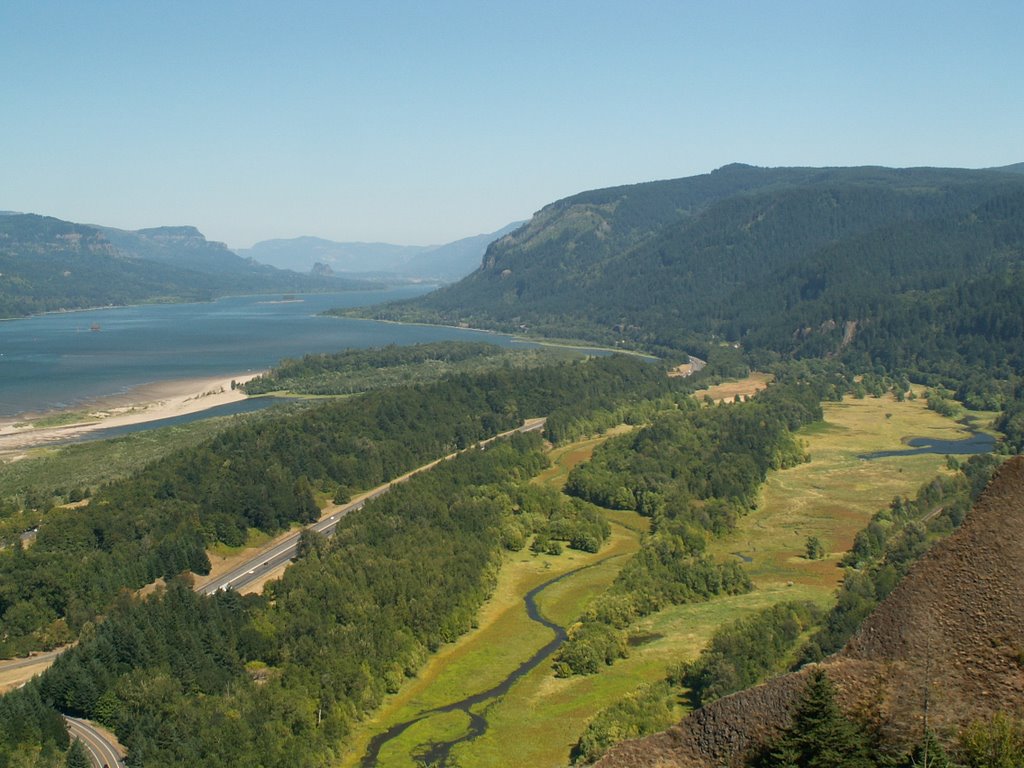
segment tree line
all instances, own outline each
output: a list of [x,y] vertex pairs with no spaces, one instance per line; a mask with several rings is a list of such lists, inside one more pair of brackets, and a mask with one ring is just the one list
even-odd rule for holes
[[589,403],[614,404],[663,395],[673,386],[659,366],[620,356],[523,370],[503,369],[475,375],[461,374],[439,382],[395,388],[239,423],[201,444],[158,459],[137,474],[98,489],[84,509],[53,508],[41,521],[35,542],[27,549],[17,540],[0,552],[0,656],[68,643],[96,615],[104,612],[120,589],[134,589],[185,571],[203,574],[210,569],[205,549],[216,541],[235,546],[245,542],[250,528],[271,533],[315,519],[319,511],[313,495],[323,491],[342,501],[356,490],[372,488],[434,459],[521,424],[523,419],[553,414],[567,426],[580,411]]
[[610,508],[631,509],[651,518],[651,533],[643,539],[640,551],[624,566],[607,592],[601,595],[574,626],[554,659],[556,675],[592,674],[627,654],[629,626],[637,619],[670,605],[705,600],[717,594],[738,594],[753,588],[738,562],[717,563],[703,555],[708,537],[732,530],[738,517],[752,507],[768,469],[785,467],[804,460],[804,453],[791,431],[822,417],[817,393],[811,387],[795,384],[771,387],[749,402],[705,407],[688,398],[635,433],[608,440],[594,452],[593,459],[570,472],[565,492]]

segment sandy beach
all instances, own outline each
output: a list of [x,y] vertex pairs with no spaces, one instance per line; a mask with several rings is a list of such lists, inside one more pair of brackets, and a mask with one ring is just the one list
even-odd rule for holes
[[260,374],[249,372],[238,376],[177,380],[152,383],[135,388],[125,393],[78,406],[65,413],[80,415],[75,420],[55,426],[35,426],[41,419],[50,424],[61,416],[62,412],[23,414],[13,418],[0,419],[0,457],[6,460],[16,459],[29,449],[71,439],[95,430],[143,423],[197,412],[243,399],[247,397],[240,389],[232,389],[231,382],[243,383]]

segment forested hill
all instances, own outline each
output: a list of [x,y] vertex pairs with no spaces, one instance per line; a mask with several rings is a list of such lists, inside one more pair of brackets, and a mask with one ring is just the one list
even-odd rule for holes
[[47,311],[161,300],[204,300],[229,293],[333,291],[371,287],[367,284],[333,278],[318,278],[263,266],[238,256],[221,244],[208,241],[193,227],[164,227],[133,232],[80,224],[32,214],[9,214],[0,216],[0,317],[13,317]]
[[[1024,235],[1024,179],[1015,166],[992,170],[855,168],[760,168],[732,164],[705,175],[586,192],[545,206],[527,225],[490,245],[479,270],[459,283],[418,300],[378,310],[378,316],[470,325],[696,351],[716,340],[738,341],[748,348],[811,355],[837,352],[858,342],[858,331],[874,327],[877,333],[891,338],[924,307],[947,307],[958,303],[957,289],[981,302],[963,310],[993,309],[988,297],[1007,285],[1020,296],[1019,264]],[[998,311],[1011,309],[997,298]]]

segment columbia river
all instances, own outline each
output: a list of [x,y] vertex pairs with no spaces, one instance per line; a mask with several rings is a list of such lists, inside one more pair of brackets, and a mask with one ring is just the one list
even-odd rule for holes
[[284,358],[346,349],[447,340],[484,341],[505,346],[522,344],[509,336],[466,329],[402,324],[323,316],[319,313],[334,307],[353,307],[418,296],[428,291],[432,286],[416,285],[377,291],[300,295],[286,301],[281,295],[230,297],[207,303],[144,305],[42,315],[28,318],[0,321],[0,418],[67,408],[124,393],[140,386],[164,381],[238,375],[268,369]]

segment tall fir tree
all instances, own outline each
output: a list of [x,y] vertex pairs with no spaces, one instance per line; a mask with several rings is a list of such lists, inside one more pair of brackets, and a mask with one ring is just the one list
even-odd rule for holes
[[835,699],[835,687],[822,669],[815,669],[794,713],[792,723],[783,733],[778,742],[768,747],[765,756],[757,763],[760,768],[873,768],[875,762],[871,759],[865,731],[843,714]]

